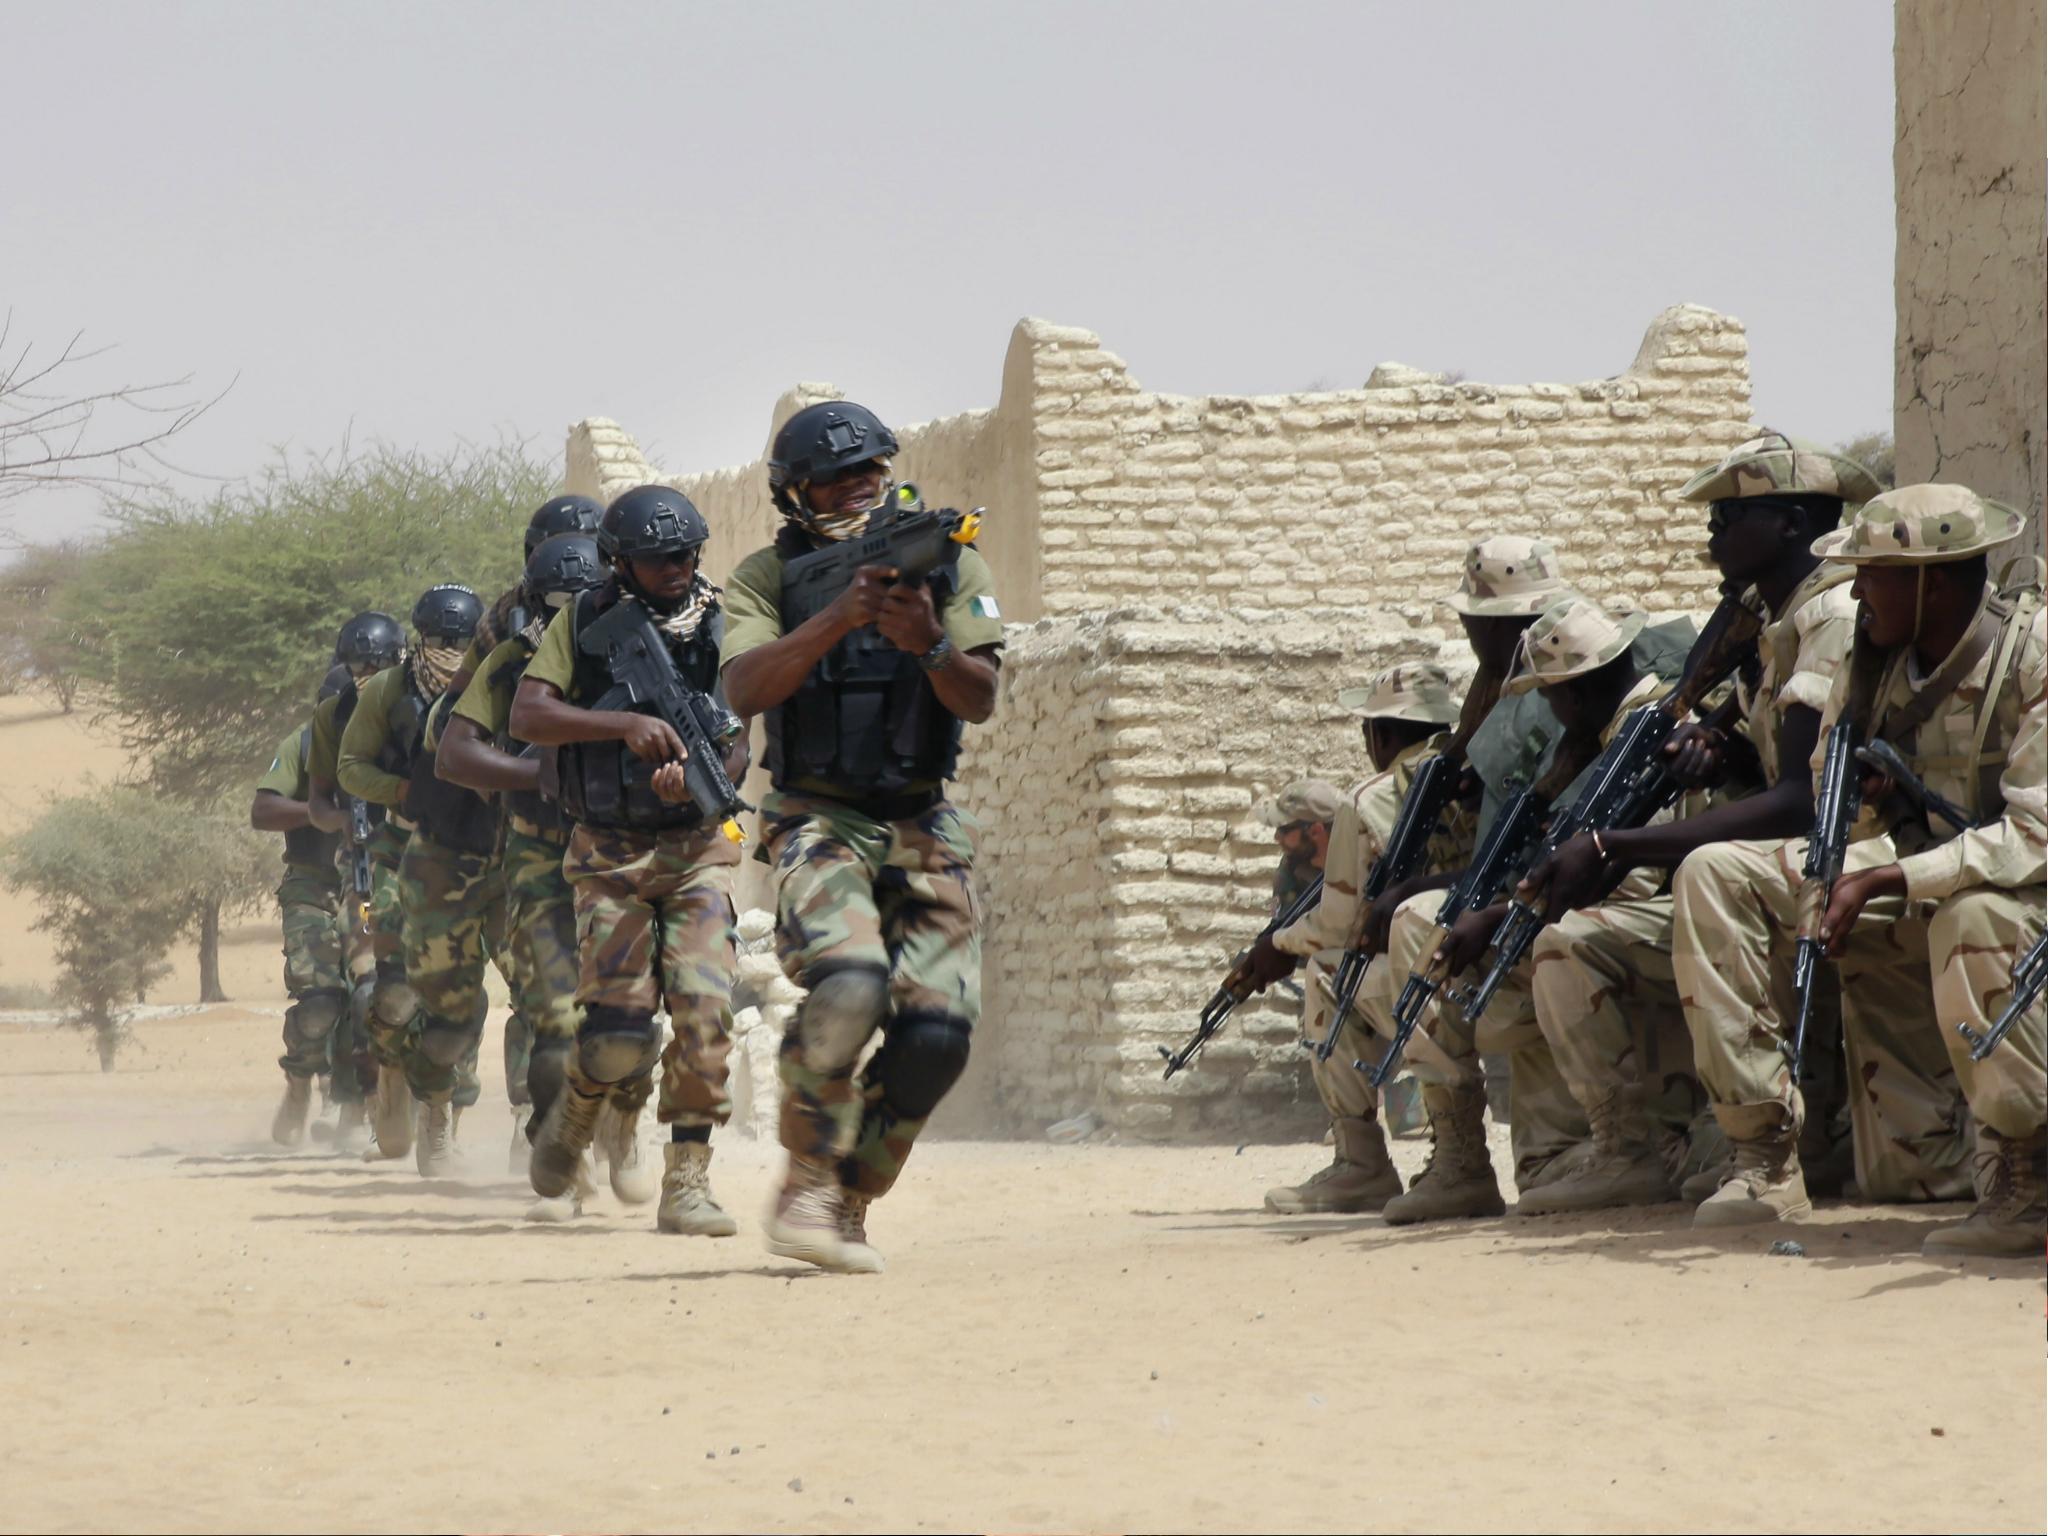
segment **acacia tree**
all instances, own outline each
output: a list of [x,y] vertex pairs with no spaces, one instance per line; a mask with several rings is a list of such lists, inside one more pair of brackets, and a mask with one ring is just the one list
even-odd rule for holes
[[80,657],[73,638],[57,612],[57,597],[66,585],[76,579],[87,556],[87,546],[74,540],[61,543],[28,546],[0,571],[0,675],[13,688],[35,688],[52,694],[67,715],[73,710],[80,679]]

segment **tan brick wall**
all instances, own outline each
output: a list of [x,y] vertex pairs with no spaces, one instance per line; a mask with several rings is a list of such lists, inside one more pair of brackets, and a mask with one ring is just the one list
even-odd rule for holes
[[[1739,322],[1689,305],[1656,317],[1632,366],[1614,378],[1573,385],[1452,383],[1386,364],[1360,389],[1269,398],[1150,394],[1091,332],[1026,320],[1011,334],[997,406],[903,429],[899,468],[936,505],[988,505],[984,544],[1012,625],[997,718],[970,731],[957,798],[982,821],[986,1015],[974,1062],[944,1114],[949,1127],[1034,1127],[1088,1108],[1140,1136],[1298,1135],[1320,1118],[1287,1014],[1266,1004],[1244,1010],[1198,1069],[1163,1084],[1157,1047],[1180,1041],[1227,960],[1260,926],[1272,874],[1271,835],[1249,815],[1254,800],[1307,771],[1348,786],[1366,771],[1356,726],[1334,704],[1337,689],[1403,657],[1437,653],[1457,637],[1440,604],[1470,539],[1496,530],[1541,534],[1560,544],[1567,572],[1589,593],[1658,610],[1699,609],[1713,600],[1699,517],[1673,505],[1684,479],[1750,432],[1746,338]],[[673,479],[712,520],[714,576],[773,532],[760,463]],[[570,430],[569,486],[603,496],[658,476],[615,423],[588,421]],[[772,427],[829,386],[804,385],[777,403]]]

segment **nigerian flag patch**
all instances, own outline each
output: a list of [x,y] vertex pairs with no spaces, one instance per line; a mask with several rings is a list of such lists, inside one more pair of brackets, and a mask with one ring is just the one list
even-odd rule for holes
[[977,595],[970,600],[969,611],[975,617],[1000,621],[1001,615],[996,599],[990,595]]

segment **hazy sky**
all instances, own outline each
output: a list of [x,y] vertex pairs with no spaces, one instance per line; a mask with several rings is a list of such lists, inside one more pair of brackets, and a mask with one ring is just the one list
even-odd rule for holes
[[[882,4],[87,4],[0,6],[12,152],[0,214],[0,292],[16,334],[54,347],[74,328],[119,348],[88,375],[99,384],[195,373],[201,389],[240,381],[174,454],[198,472],[242,475],[280,444],[324,449],[345,433],[430,446],[510,432],[557,456],[564,426],[588,414],[617,417],[671,471],[745,461],[760,452],[774,398],[796,380],[831,380],[899,424],[995,402],[1009,329],[1025,314],[1095,329],[1147,387],[1188,394],[1356,385],[1389,358],[1499,383],[1596,378],[1623,370],[1658,309],[1692,300],[1746,321],[1760,418],[1833,440],[1890,422],[1893,254],[1891,10],[1886,0],[1796,4]],[[94,501],[76,493],[16,504],[16,532],[49,538],[92,518]]]

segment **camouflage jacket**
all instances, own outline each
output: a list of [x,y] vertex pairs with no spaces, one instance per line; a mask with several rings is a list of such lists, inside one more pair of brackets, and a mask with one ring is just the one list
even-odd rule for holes
[[1757,639],[1762,671],[1753,690],[1737,675],[1736,688],[1744,718],[1743,729],[1759,755],[1766,785],[1775,785],[1780,777],[1779,737],[1784,711],[1798,705],[1820,712],[1825,709],[1834,681],[1846,664],[1855,635],[1857,603],[1848,590],[1855,573],[1847,567],[1822,563],[1789,596],[1782,614],[1770,618]]

